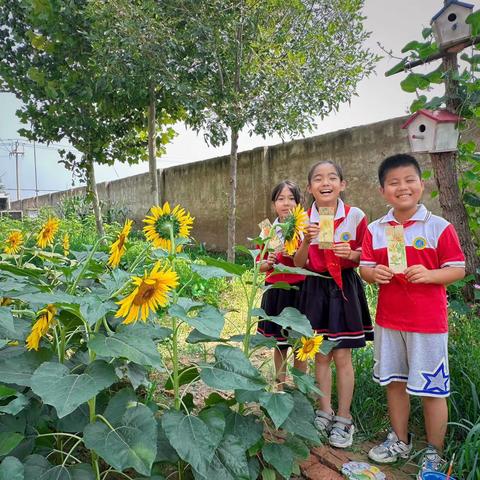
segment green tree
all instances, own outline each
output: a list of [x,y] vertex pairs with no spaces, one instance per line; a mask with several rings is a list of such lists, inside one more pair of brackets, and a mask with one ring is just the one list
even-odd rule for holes
[[93,26],[92,33],[93,61],[97,64],[102,83],[115,93],[121,92],[128,97],[129,101],[138,108],[147,112],[148,122],[148,155],[152,203],[157,204],[160,200],[157,171],[157,157],[166,152],[165,146],[174,137],[175,132],[170,125],[181,119],[183,115],[180,96],[171,94],[173,84],[177,81],[174,72],[170,67],[175,50],[175,33],[172,29],[172,23],[163,13],[159,3],[153,0],[144,0],[137,2],[126,0],[111,0],[107,2],[100,0],[90,0],[88,10]]
[[99,76],[98,66],[90,60],[92,53],[91,39],[92,23],[86,13],[87,1],[61,2],[34,0],[0,0],[0,77],[4,88],[14,93],[24,104],[17,114],[22,121],[31,125],[30,129],[21,129],[20,133],[30,139],[44,142],[59,141],[64,138],[83,154],[80,159],[75,159],[72,154],[66,155],[63,161],[66,165],[86,174],[88,190],[92,198],[99,233],[103,235],[103,228],[95,180],[94,163],[112,164],[116,160],[123,162],[136,163],[145,158],[146,144],[144,133],[145,111],[132,107],[127,95],[112,91]]
[[341,0],[334,2],[327,0],[214,0],[207,2],[192,0],[178,0],[167,14],[177,21],[177,31],[183,45],[182,56],[177,60],[181,78],[186,78],[188,88],[179,86],[186,97],[185,106],[188,113],[187,123],[195,129],[206,129],[206,140],[213,145],[220,145],[230,141],[230,186],[228,208],[228,259],[234,259],[238,138],[241,131],[265,136],[274,133],[291,136],[300,135],[314,126],[316,118],[325,116],[351,98],[359,81],[373,70],[376,58],[363,44],[368,35],[363,29],[361,11],[363,0]]

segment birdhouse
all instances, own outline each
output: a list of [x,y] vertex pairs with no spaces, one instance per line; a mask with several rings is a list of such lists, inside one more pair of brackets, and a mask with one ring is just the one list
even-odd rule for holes
[[457,151],[457,146],[459,133],[457,125],[462,118],[445,110],[438,110],[434,111],[428,110],[419,110],[412,115],[401,127],[407,130],[412,153],[436,153],[452,151]]
[[431,24],[436,42],[441,49],[458,42],[462,40],[468,40],[471,36],[471,26],[466,23],[466,19],[472,12],[474,5],[454,0],[450,0],[431,20]]

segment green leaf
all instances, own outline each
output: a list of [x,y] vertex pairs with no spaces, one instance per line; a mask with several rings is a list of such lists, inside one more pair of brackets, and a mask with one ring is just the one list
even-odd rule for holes
[[213,266],[196,264],[192,264],[190,269],[204,279],[219,278],[230,278],[235,277],[235,274],[226,271],[222,268]]
[[200,364],[201,370],[200,375],[203,381],[210,387],[221,390],[233,390],[237,389],[252,390],[259,390],[265,387],[266,383],[257,369],[253,366],[240,349],[234,347],[223,345],[218,345],[215,350],[215,355],[216,361],[212,364]]
[[264,310],[260,308],[256,308],[252,310],[252,315],[264,318],[277,324],[286,329],[291,329],[307,337],[312,337],[314,334],[310,322],[306,316],[301,313],[296,309],[292,307],[285,307],[278,316],[270,316],[266,314]]
[[18,433],[12,432],[0,432],[0,457],[6,455],[12,451],[24,438],[24,436]]
[[224,315],[215,307],[208,305],[202,308],[198,311],[196,316],[189,316],[185,310],[178,305],[173,305],[169,310],[169,314],[182,320],[205,335],[216,338],[220,337],[222,331],[224,326]]
[[302,460],[307,459],[310,453],[310,449],[306,443],[296,436],[289,433],[285,442],[283,443],[291,450],[293,454],[296,459],[300,459]]
[[393,67],[385,73],[385,75],[386,77],[391,76],[400,72],[404,71],[407,60],[405,57],[404,59],[403,59]]
[[243,265],[240,265],[223,260],[219,259],[214,259],[210,257],[202,257],[202,259],[207,265],[217,267],[235,276],[240,276],[247,271],[247,267]]
[[230,410],[226,417],[226,425],[225,434],[229,434],[239,439],[242,443],[245,451],[247,450],[258,442],[262,438],[263,432],[263,425],[255,415],[244,415],[240,414],[235,411]]
[[320,442],[319,436],[313,422],[314,418],[314,411],[312,405],[302,393],[298,392],[293,392],[292,394],[294,401],[294,407],[286,421],[280,427],[288,432],[293,433],[314,443],[319,444]]
[[427,101],[427,97],[424,95],[422,95],[417,98],[417,99],[413,101],[410,107],[410,112],[413,113],[423,108],[424,108],[425,105]]
[[80,305],[80,312],[82,316],[90,326],[92,326],[105,316],[107,313],[116,311],[118,307],[113,301],[105,300],[101,298],[97,295],[92,294],[81,297],[82,301]]
[[400,84],[403,90],[410,93],[414,92],[418,89],[423,90],[429,87],[431,81],[424,75],[414,73],[410,73]]
[[199,302],[195,301],[190,298],[186,297],[179,297],[177,301],[177,304],[184,309],[187,313],[191,310],[193,309],[197,309],[204,306],[205,305],[203,302]]
[[208,428],[210,433],[210,439],[216,449],[221,442],[224,435],[226,424],[225,412],[222,408],[216,407],[210,408],[202,410],[199,414],[199,418],[204,421]]
[[162,426],[169,441],[180,457],[185,461],[191,464],[194,469],[198,471],[202,471],[206,469],[213,458],[215,451],[215,446],[212,441],[210,432],[206,423],[198,417],[191,415],[185,415],[183,412],[172,410],[165,412],[162,418]]
[[207,480],[250,480],[250,472],[244,448],[240,439],[231,435],[225,435],[220,444],[216,450],[212,460],[204,469],[200,471],[200,478]]
[[13,316],[10,309],[6,307],[0,307],[0,327],[8,332],[12,332],[13,335],[15,332],[15,328]]
[[35,455],[30,455],[25,459],[24,466],[25,475],[24,480],[95,480],[95,476],[92,469],[91,465],[85,464],[78,464],[71,467],[68,467],[60,465],[51,465],[46,458],[40,455],[34,454]]
[[38,352],[34,351],[30,351],[24,352],[20,355],[0,361],[0,377],[4,383],[10,383],[22,386],[31,386],[31,377],[35,370],[44,362],[49,360],[52,356],[52,352],[41,348]]
[[471,25],[472,28],[471,33],[472,37],[474,37],[480,34],[480,11],[478,10],[469,15],[466,19],[466,23]]
[[423,38],[426,39],[432,34],[432,28],[426,27],[427,28],[423,28],[421,33]]
[[9,397],[14,396],[17,394],[17,390],[11,388],[0,384],[0,399],[8,398]]
[[[180,379],[179,377],[179,386],[183,385],[188,384],[195,381],[199,379],[199,372],[196,366],[192,365],[189,365],[179,370]],[[174,388],[173,381],[173,377],[169,376],[164,386],[165,390],[171,390]]]
[[228,399],[222,396],[217,392],[212,392],[205,400],[205,405],[207,406],[211,406],[221,404],[226,404],[224,405],[230,406],[234,405],[236,402],[234,398],[230,398]]
[[268,468],[264,468],[262,471],[262,480],[276,480],[276,474],[275,470]]
[[0,271],[6,271],[20,277],[25,277],[29,278],[38,279],[42,278],[45,272],[40,268],[35,267],[35,268],[26,267],[26,266],[21,267],[17,267],[13,265],[5,263],[0,262]]
[[290,394],[283,392],[274,393],[266,392],[262,392],[260,399],[260,404],[265,408],[277,429],[282,425],[293,409],[294,405],[294,400]]
[[112,366],[103,361],[97,360],[88,366],[84,373],[80,374],[72,374],[67,367],[61,364],[51,363],[47,362],[41,365],[34,373],[32,377],[31,384],[32,390],[41,397],[44,403],[54,406],[57,412],[58,417],[61,418],[72,412],[83,403],[97,395],[100,391],[114,383],[117,379]]
[[0,412],[12,415],[16,415],[26,407],[27,407],[29,403],[29,399],[24,395],[18,392],[15,399],[11,400],[8,404],[0,406]]
[[411,41],[405,45],[400,52],[405,53],[409,51],[418,51],[424,44],[420,42],[416,41]]
[[189,343],[194,344],[204,342],[225,342],[226,340],[215,337],[210,337],[212,336],[205,335],[197,330],[198,329],[193,329],[189,334],[186,339],[186,342]]
[[16,458],[10,456],[3,459],[0,465],[0,480],[24,480],[24,465]]
[[118,333],[108,336],[98,333],[88,342],[88,346],[98,355],[104,357],[117,357],[124,358],[141,365],[148,365],[162,369],[162,364],[160,354],[154,342],[149,338],[145,336],[139,336],[135,333],[126,329]]
[[285,479],[289,479],[292,473],[293,469],[294,459],[292,451],[286,445],[273,443],[267,443],[262,449],[262,454],[264,459],[278,471]]
[[121,380],[123,377],[127,377],[135,391],[140,385],[149,386],[148,372],[146,368],[133,362],[128,362],[121,365],[115,366],[115,373]]
[[293,267],[281,264],[275,264],[273,268],[274,273],[270,275],[279,274],[295,274],[309,276],[314,276],[326,278],[330,278],[316,272],[299,267]]
[[463,196],[463,199],[466,204],[471,206],[474,207],[480,207],[480,196],[474,193],[470,192],[465,192]]
[[173,464],[178,462],[179,458],[175,450],[170,443],[166,435],[161,422],[160,418],[157,423],[157,454],[155,462],[167,462]]
[[422,179],[427,180],[429,180],[430,179],[432,175],[432,171],[430,170],[424,170],[422,173]]
[[294,382],[297,388],[304,394],[313,393],[317,395],[324,395],[316,385],[314,377],[295,368],[291,367],[289,371],[293,377]]
[[430,82],[431,83],[439,84],[443,83],[443,72],[442,67],[440,67],[435,70],[427,74],[426,77]]
[[122,471],[127,468],[132,468],[142,475],[149,475],[157,454],[157,426],[151,410],[143,404],[137,403],[133,406],[127,406],[122,415],[116,414],[114,419],[109,418],[109,411],[105,411],[105,416],[111,423],[113,430],[103,422],[97,421],[86,426],[84,430],[84,441],[86,447],[93,450],[117,470]]
[[[250,346],[253,348],[260,346],[264,346],[268,348],[275,348],[277,344],[276,340],[271,337],[266,337],[258,333],[250,337]],[[229,338],[229,341],[234,342],[243,343],[245,335],[235,335]]]

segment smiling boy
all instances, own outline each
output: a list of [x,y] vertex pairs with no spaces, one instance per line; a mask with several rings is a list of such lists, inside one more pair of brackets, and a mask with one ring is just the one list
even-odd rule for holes
[[[448,419],[446,398],[450,393],[450,383],[448,361],[448,335],[446,285],[463,278],[465,274],[465,261],[454,227],[444,219],[433,214],[419,203],[424,190],[424,184],[418,162],[410,155],[400,154],[386,158],[381,164],[378,171],[381,195],[392,207],[387,214],[369,225],[363,241],[360,269],[361,275],[366,282],[379,284],[375,332],[375,360],[373,376],[374,380],[387,388],[387,399],[392,430],[383,443],[370,450],[369,457],[379,463],[391,463],[401,458],[408,458],[412,449],[411,435],[407,432],[410,410],[410,395],[422,396],[428,446],[425,452],[421,469],[440,470],[443,463],[441,457]],[[388,262],[388,228],[402,225],[407,265],[402,273],[394,273]]]

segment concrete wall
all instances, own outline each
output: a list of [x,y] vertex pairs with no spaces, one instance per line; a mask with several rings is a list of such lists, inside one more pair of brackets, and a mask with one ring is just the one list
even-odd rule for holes
[[[257,236],[259,221],[266,217],[272,217],[270,195],[272,188],[280,181],[288,178],[298,183],[302,189],[306,189],[307,173],[312,163],[324,159],[333,160],[341,165],[348,183],[345,198],[347,202],[364,210],[371,220],[379,216],[388,209],[378,193],[377,168],[381,160],[390,154],[410,152],[406,132],[400,128],[406,117],[400,117],[376,123],[343,130],[268,147],[263,147],[240,153],[238,165],[237,230],[237,243],[247,243],[247,237]],[[163,201],[167,200],[172,204],[181,203],[195,218],[193,235],[198,241],[205,242],[209,249],[222,250],[226,248],[227,236],[227,201],[229,166],[229,156],[223,156],[199,162],[181,165],[158,171]],[[142,220],[151,206],[148,173],[98,184],[99,195],[101,200],[127,206],[130,210],[138,228],[142,227]],[[84,187],[55,193],[38,197],[39,206],[54,206],[66,196],[82,194]],[[35,199],[31,198],[12,203],[12,209],[27,209],[35,207]],[[435,211],[439,211],[438,202],[430,198],[431,184],[427,184],[427,191],[424,198],[426,204]],[[422,168],[430,168],[428,155],[418,155]]]

